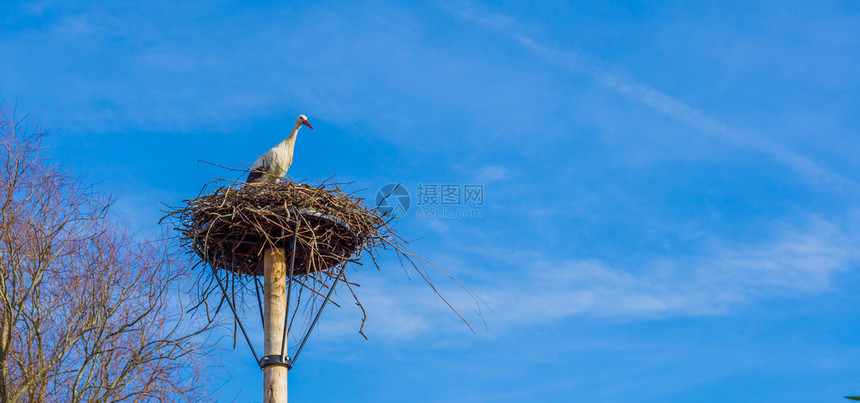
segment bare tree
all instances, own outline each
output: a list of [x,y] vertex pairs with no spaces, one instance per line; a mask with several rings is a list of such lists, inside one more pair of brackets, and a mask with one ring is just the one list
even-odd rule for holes
[[95,192],[45,159],[40,149],[42,132],[14,119],[8,110],[0,109],[0,275],[0,402],[190,401],[206,399],[202,360],[211,354],[201,333],[210,323],[183,314],[181,286],[186,280],[180,265],[167,250],[167,241],[139,242],[121,225],[107,214],[113,198]]

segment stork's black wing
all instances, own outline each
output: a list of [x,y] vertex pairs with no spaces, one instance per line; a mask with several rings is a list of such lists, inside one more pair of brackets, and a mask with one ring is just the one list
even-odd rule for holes
[[263,177],[263,173],[259,171],[255,170],[248,174],[248,179],[244,180],[246,181],[244,182],[253,183],[257,181],[261,178]]
[[246,181],[248,183],[252,183],[267,182],[270,175],[270,167],[272,150],[269,150],[258,158],[253,165]]
[[254,169],[256,170],[251,171],[248,176],[246,182],[249,183],[254,183],[262,181],[262,180],[266,174],[265,171],[258,169]]

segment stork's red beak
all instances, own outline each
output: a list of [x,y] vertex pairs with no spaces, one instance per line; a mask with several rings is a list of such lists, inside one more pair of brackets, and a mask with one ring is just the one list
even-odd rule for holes
[[308,122],[310,121],[304,120],[302,123],[302,124],[308,126],[312,131],[313,129],[312,125]]

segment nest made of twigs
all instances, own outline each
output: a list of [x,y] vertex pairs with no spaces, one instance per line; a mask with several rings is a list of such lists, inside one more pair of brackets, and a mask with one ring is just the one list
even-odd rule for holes
[[186,201],[186,206],[170,214],[178,216],[179,230],[189,246],[200,258],[212,267],[240,274],[261,275],[262,251],[275,247],[284,248],[289,259],[295,242],[294,277],[323,272],[343,263],[353,261],[361,251],[369,249],[382,242],[388,230],[382,212],[365,204],[362,199],[342,191],[337,184],[325,183],[315,186],[303,183],[284,182],[282,183],[238,184],[220,187],[211,192]]
[[[319,300],[326,300],[325,294],[339,279],[346,287],[363,313],[359,333],[363,334],[363,328],[367,315],[354,290],[358,284],[349,280],[344,269],[347,263],[362,264],[358,258],[369,257],[374,267],[380,269],[376,255],[381,250],[390,249],[403,266],[414,270],[461,320],[469,324],[439,292],[422,266],[429,266],[458,284],[477,301],[477,297],[466,287],[432,263],[408,251],[406,242],[389,227],[390,218],[382,210],[366,204],[362,198],[342,190],[337,183],[326,181],[316,185],[291,182],[255,184],[234,181],[229,185],[223,185],[224,179],[207,184],[196,198],[184,201],[186,206],[168,209],[162,221],[171,222],[180,233],[180,239],[185,249],[196,256],[194,268],[203,263],[212,270],[200,270],[197,281],[199,300],[193,309],[202,306],[210,313],[209,296],[216,296],[215,315],[226,299],[231,308],[239,303],[250,291],[260,298],[263,251],[276,246],[285,250],[288,270],[295,250],[295,264],[287,286],[295,289],[288,328],[289,333],[299,312],[311,313]],[[213,183],[218,188],[208,191]]]

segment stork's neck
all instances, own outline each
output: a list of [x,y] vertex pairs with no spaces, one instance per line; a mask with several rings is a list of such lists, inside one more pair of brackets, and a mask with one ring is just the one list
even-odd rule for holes
[[292,150],[295,144],[296,138],[297,138],[297,134],[302,124],[297,123],[292,130],[288,137],[281,142],[278,146]]

